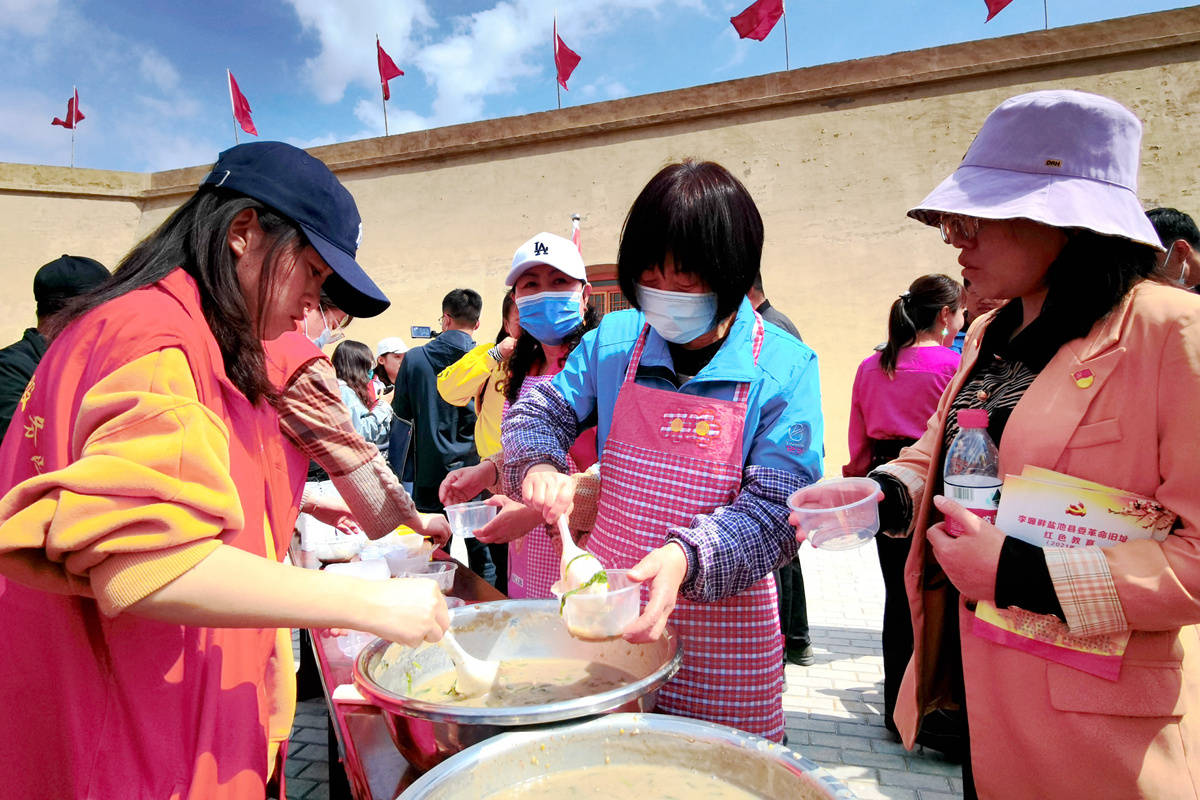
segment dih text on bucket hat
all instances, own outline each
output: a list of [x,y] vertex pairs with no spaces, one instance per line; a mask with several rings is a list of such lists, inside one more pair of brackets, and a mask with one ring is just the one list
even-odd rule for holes
[[201,184],[231,190],[258,200],[298,224],[312,245],[333,272],[326,280],[323,288],[337,307],[355,317],[377,316],[389,307],[390,301],[356,262],[355,257],[362,235],[361,219],[354,199],[324,163],[300,149],[282,142],[263,141],[241,144],[222,152],[212,170]]
[[1025,218],[1060,228],[1084,228],[1102,234],[1122,237],[1161,249],[1161,244],[1138,199],[1137,190],[1142,124],[1134,114],[1116,101],[1099,95],[1070,90],[1052,90],[1027,93],[1007,99],[990,113],[957,169],[907,215],[932,226],[943,212],[987,219]]
[[505,281],[505,286],[512,287],[520,275],[534,266],[545,264],[557,269],[572,278],[586,282],[587,278],[586,269],[578,247],[570,240],[552,233],[542,232],[529,239],[514,254],[512,265]]

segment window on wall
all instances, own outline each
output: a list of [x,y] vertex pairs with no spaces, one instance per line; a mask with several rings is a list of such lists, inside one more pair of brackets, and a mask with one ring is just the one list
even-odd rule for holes
[[587,266],[588,279],[592,287],[590,303],[597,311],[601,318],[607,313],[631,307],[622,293],[616,277],[616,264],[599,264]]

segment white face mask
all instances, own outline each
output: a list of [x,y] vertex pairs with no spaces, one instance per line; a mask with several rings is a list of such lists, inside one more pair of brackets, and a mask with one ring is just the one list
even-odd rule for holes
[[324,323],[324,327],[321,333],[314,337],[309,334],[306,315],[304,322],[305,328],[305,334],[317,347],[322,349],[326,346],[340,341],[345,338],[345,334],[341,330],[333,331],[329,326],[325,313],[324,308],[320,308],[322,319]]
[[663,338],[672,343],[683,344],[695,340],[713,328],[716,323],[717,296],[713,293],[689,293],[654,289],[638,284],[636,290],[638,303],[648,323]]

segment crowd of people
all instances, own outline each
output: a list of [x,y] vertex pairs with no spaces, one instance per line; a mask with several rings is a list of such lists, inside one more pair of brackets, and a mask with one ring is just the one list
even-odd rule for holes
[[[450,618],[436,583],[415,578],[376,582],[292,567],[284,557],[300,516],[343,533],[378,538],[404,526],[447,546],[446,505],[484,498],[498,514],[465,543],[470,568],[510,597],[549,598],[560,567],[559,518],[599,561],[643,583],[643,610],[623,635],[631,642],[655,641],[669,623],[682,641],[683,667],[659,692],[658,711],[704,719],[784,742],[783,665],[814,662],[797,548],[808,534],[789,516],[788,497],[823,478],[824,428],[816,354],[762,291],[763,220],[749,191],[726,167],[689,159],[662,168],[632,201],[618,242],[617,281],[631,308],[598,318],[580,249],[570,239],[541,231],[515,249],[500,306],[503,323],[493,339],[475,341],[485,298],[466,287],[445,294],[439,333],[420,347],[393,335],[372,346],[350,338],[353,318],[382,315],[390,301],[355,261],[359,215],[352,196],[320,161],[285,143],[259,142],[225,150],[198,191],[110,272],[92,259],[64,255],[36,273],[37,326],[0,353],[0,416],[7,430],[0,453],[0,694],[20,723],[0,740],[12,796],[262,797],[280,771],[295,701],[287,628],[351,628],[410,645],[442,638]],[[957,170],[908,213],[956,249],[962,283],[943,273],[901,278],[886,318],[886,340],[863,360],[853,382],[845,475],[877,481],[881,524],[875,540],[886,595],[882,626],[885,724],[910,747],[919,742],[962,761],[966,797],[1140,796],[1195,797],[1200,747],[1189,702],[1200,695],[1200,575],[1192,420],[1200,405],[1200,231],[1188,215],[1166,207],[1144,212],[1137,196],[1141,122],[1109,98],[1072,91],[1039,91],[1010,98],[989,115]],[[1179,517],[1169,535],[1102,548],[1041,548],[1016,539],[941,494],[943,461],[961,410],[985,409],[1005,474],[1033,465],[1146,495]],[[1032,611],[1073,634],[1127,636],[1118,678],[1112,681],[972,633],[976,605]],[[1068,762],[1054,742],[1081,743]]]

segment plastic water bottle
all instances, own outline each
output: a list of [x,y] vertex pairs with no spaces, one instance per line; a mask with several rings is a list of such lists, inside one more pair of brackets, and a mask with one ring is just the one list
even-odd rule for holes
[[[986,521],[994,524],[1000,496],[1002,481],[999,475],[998,449],[987,434],[988,412],[981,409],[962,409],[957,412],[957,420],[960,429],[947,451],[944,469],[944,494]],[[947,519],[946,530],[951,536],[959,536],[965,532],[963,526],[954,520]]]

